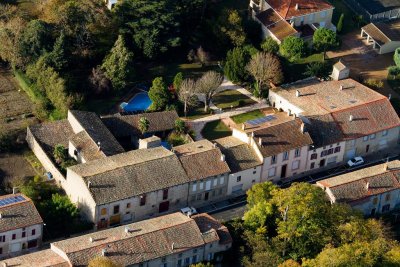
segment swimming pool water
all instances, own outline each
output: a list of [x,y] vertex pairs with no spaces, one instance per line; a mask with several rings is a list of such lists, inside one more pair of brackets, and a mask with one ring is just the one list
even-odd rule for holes
[[144,111],[147,110],[149,108],[152,103],[147,93],[138,93],[127,103],[123,103],[119,106],[126,112]]

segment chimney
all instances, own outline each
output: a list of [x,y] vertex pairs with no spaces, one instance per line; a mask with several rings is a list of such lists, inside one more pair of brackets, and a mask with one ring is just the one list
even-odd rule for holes
[[245,130],[245,124],[243,122],[242,126],[242,130]]
[[300,97],[300,91],[298,90],[296,90],[296,97]]
[[0,215],[0,219],[3,218],[3,214],[1,212]]
[[94,239],[91,237],[89,237],[89,242],[92,243],[94,242]]
[[369,190],[370,183],[368,181],[366,184],[366,190]]
[[106,256],[107,252],[107,249],[102,249],[102,256]]
[[9,265],[5,262],[3,262],[2,267],[7,267]]
[[262,138],[259,138],[258,141],[260,147],[262,147]]
[[389,94],[388,96],[388,100],[391,100],[392,94]]
[[296,113],[293,113],[293,118],[296,119],[297,117]]
[[293,115],[291,114],[291,110],[289,108],[287,112],[288,116],[289,116]]
[[251,132],[251,137],[254,138],[254,132]]
[[98,151],[101,151],[101,142],[99,142],[101,141],[97,142],[98,147]]
[[295,6],[295,9],[298,10],[299,9],[299,5],[298,2]]
[[172,251],[174,251],[174,245],[175,245],[173,241],[171,247]]
[[216,148],[217,147],[217,143],[213,143],[213,147]]
[[353,115],[350,115],[349,117],[349,121],[352,122],[354,118]]
[[127,232],[127,234],[130,233],[131,230],[130,229],[128,226],[125,226],[124,230],[126,234]]
[[302,134],[303,133],[304,135],[305,131],[305,125],[303,121],[300,128]]
[[340,90],[341,92],[344,88],[344,86],[342,85],[340,85]]
[[223,154],[221,154],[221,161],[224,162],[225,160],[225,155]]
[[91,186],[91,181],[88,181],[87,186],[89,189]]

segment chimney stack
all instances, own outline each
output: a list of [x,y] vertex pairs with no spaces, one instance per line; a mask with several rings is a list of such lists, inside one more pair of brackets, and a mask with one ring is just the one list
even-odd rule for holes
[[350,114],[349,119],[350,122],[353,121],[354,118],[352,114],[351,116]]
[[94,239],[91,237],[89,237],[89,242],[92,243],[94,242]]
[[223,154],[221,154],[221,161],[224,162],[225,160],[225,155]]
[[127,226],[125,226],[125,230],[124,228],[125,233],[130,233],[130,228]]
[[300,97],[300,91],[298,90],[296,90],[296,97]]
[[300,9],[299,8],[299,4],[297,3],[295,7],[296,10]]
[[107,249],[102,249],[102,256],[106,256],[107,252]]
[[217,143],[213,143],[213,147],[216,148],[217,147]]
[[341,92],[344,88],[344,86],[342,85],[340,85],[340,90]]
[[244,122],[242,125],[242,130],[246,130],[244,129],[246,128]]
[[288,116],[289,116],[293,115],[291,114],[291,110],[289,108],[287,112]]
[[91,181],[88,181],[87,185],[88,189],[91,187]]
[[259,138],[258,141],[260,147],[262,147],[262,138]]
[[251,132],[251,137],[254,138],[254,132]]
[[101,141],[97,142],[98,147],[98,151],[101,151],[101,142],[99,142]]
[[392,94],[389,94],[388,96],[388,100],[391,100]]
[[300,128],[302,134],[303,133],[304,135],[305,131],[305,125],[303,121]]
[[369,190],[370,183],[368,181],[366,184],[366,190]]
[[172,251],[174,251],[174,247],[175,245],[173,241],[171,247]]

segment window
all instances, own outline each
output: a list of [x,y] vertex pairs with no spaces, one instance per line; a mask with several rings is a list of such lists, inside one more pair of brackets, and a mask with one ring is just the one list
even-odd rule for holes
[[387,136],[388,132],[388,130],[384,130],[383,132],[382,130],[382,136]]
[[5,235],[1,236],[0,237],[0,242],[5,242]]
[[283,160],[288,160],[288,152],[287,151],[283,153]]
[[113,208],[113,214],[115,214],[119,213],[119,205],[115,205]]
[[37,247],[38,245],[37,239],[32,240],[28,241],[28,249]]
[[377,134],[371,134],[369,137],[370,141],[371,140],[375,139],[376,135]]
[[101,215],[106,215],[107,213],[107,209],[106,208],[102,208],[101,211]]
[[376,196],[373,200],[373,204],[376,205],[378,203],[378,199]]
[[310,169],[314,169],[315,167],[315,162],[312,162],[310,166]]
[[240,182],[241,180],[241,176],[238,176],[237,178],[237,182]]
[[140,206],[144,206],[146,203],[146,195],[144,194],[145,195],[141,195],[140,198]]
[[0,248],[0,254],[3,254],[3,248]]
[[12,234],[12,240],[15,240],[16,238],[16,234]]
[[386,212],[390,210],[390,204],[387,204],[382,207],[382,212]]
[[276,155],[272,155],[274,156],[271,156],[271,165],[276,163],[277,161],[276,162],[277,158]]
[[376,210],[376,208],[373,208],[371,211],[370,216],[375,216]]
[[366,141],[368,141],[369,137],[370,136],[364,136],[363,139],[364,143]]
[[200,185],[200,190],[203,190],[204,186],[204,184],[201,180]]
[[320,156],[323,157],[327,155],[327,150],[323,150],[325,151],[322,151]]
[[390,201],[391,195],[389,194],[388,193],[385,197],[386,202],[387,201]]
[[163,190],[163,200],[166,200],[168,197],[168,189],[169,188]]
[[196,249],[194,249],[193,252],[195,254],[199,251]]
[[202,194],[198,194],[197,196],[197,200],[201,200],[202,196]]
[[221,195],[223,191],[221,187],[220,189],[219,187],[218,194]]
[[179,259],[177,263],[177,267],[181,267],[182,265],[182,259]]
[[184,254],[180,253],[178,254],[178,258],[182,258],[182,255]]
[[312,160],[317,159],[317,153],[313,153],[312,155],[311,153],[311,158],[310,159]]
[[226,178],[222,176],[221,178],[220,176],[220,185],[224,184],[224,178]]
[[340,152],[341,148],[342,147],[339,146],[335,147],[334,152],[335,153],[336,153]]
[[166,257],[163,257],[162,260],[162,262],[166,262]]
[[297,161],[292,162],[292,170],[296,170],[299,169],[300,161],[299,160],[295,160]]
[[327,14],[327,11],[324,11],[320,13],[320,17],[323,18],[325,18]]
[[276,168],[274,167],[272,168],[270,168],[268,172],[268,176],[271,177],[275,176],[276,170]]
[[194,202],[196,199],[196,195],[194,195],[191,197],[191,201]]
[[190,257],[186,257],[188,258],[185,258],[185,265],[189,265],[190,263]]
[[23,231],[22,234],[22,238],[26,237],[26,231]]
[[295,157],[299,157],[300,155],[301,150],[298,148],[295,150]]
[[255,183],[255,180],[253,178],[252,183]]
[[195,181],[192,186],[192,190],[194,193],[197,189],[197,184]]
[[218,182],[218,178],[214,178],[213,185],[214,187],[217,186]]
[[333,154],[333,149],[332,148],[328,150],[327,154],[329,155]]
[[32,229],[31,234],[33,236],[37,235],[36,234],[36,229]]
[[127,210],[128,209],[131,207],[131,203],[127,203],[126,206]]
[[257,171],[253,171],[253,174],[256,174]]
[[196,263],[197,261],[197,255],[194,255],[192,258],[192,263]]

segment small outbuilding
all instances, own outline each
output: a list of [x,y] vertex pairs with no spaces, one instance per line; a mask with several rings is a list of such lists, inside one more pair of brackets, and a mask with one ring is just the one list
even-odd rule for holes
[[336,81],[349,78],[350,70],[340,59],[336,64],[333,65],[333,68],[331,76],[333,80],[337,80]]
[[400,19],[392,22],[386,23],[379,22],[375,23],[371,23],[361,28],[361,37],[367,40],[368,45],[372,45],[375,50],[380,54],[390,53],[396,50],[396,48],[400,47]]

